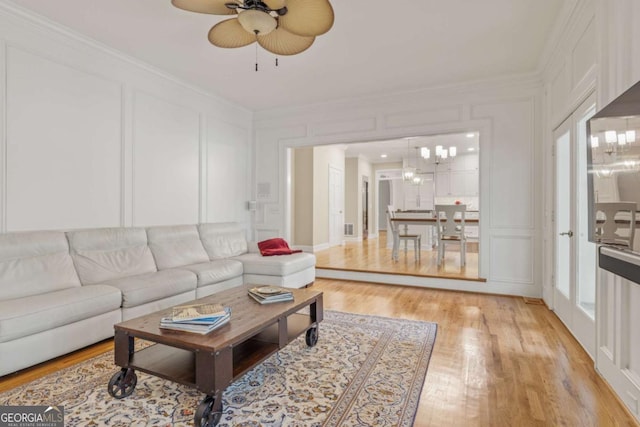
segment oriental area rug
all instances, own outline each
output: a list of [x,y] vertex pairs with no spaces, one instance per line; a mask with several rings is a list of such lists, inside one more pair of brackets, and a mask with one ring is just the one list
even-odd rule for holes
[[[286,426],[309,427],[332,426],[412,426],[436,337],[437,327],[434,323],[325,311],[324,320],[320,323],[318,344],[312,348],[306,346],[303,335],[243,376],[226,389],[223,396],[223,412],[219,427]],[[113,362],[113,352],[102,355],[0,394],[0,405],[63,405],[65,426],[191,426],[198,405],[204,395],[192,388],[139,372],[137,385],[132,395],[120,400],[114,399],[107,393],[107,384],[118,368]]]

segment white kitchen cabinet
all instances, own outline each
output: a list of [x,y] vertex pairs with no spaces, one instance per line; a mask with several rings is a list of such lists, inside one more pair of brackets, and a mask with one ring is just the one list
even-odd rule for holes
[[457,156],[453,162],[438,165],[436,175],[436,196],[441,197],[479,196],[479,182],[478,155],[471,155]]
[[429,180],[425,180],[422,185],[416,185],[406,182],[403,185],[403,191],[404,195],[403,200],[403,210],[432,210],[434,206],[433,179]]
[[436,175],[436,184],[435,186],[436,190],[436,196],[441,197],[445,197],[450,195],[450,173],[449,169],[444,171],[437,171],[435,177]]

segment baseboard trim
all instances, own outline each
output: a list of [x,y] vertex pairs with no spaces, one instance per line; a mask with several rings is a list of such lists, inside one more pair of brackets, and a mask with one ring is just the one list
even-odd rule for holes
[[522,296],[534,298],[540,298],[539,294],[529,284],[511,284],[507,286],[503,283],[485,279],[486,278],[472,279],[455,277],[433,276],[419,276],[408,274],[389,273],[338,269],[316,267],[316,278],[353,281],[420,287],[436,289],[479,293],[512,296]]

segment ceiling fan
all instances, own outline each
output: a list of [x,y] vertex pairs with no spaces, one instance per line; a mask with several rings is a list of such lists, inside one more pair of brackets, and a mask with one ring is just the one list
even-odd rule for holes
[[328,0],[171,0],[174,6],[187,11],[217,15],[237,15],[237,17],[224,20],[213,26],[209,32],[208,39],[213,45],[224,48],[238,48],[256,42],[266,50],[277,55],[294,55],[302,52],[312,45],[316,37],[325,33],[333,26],[334,16],[332,7]]

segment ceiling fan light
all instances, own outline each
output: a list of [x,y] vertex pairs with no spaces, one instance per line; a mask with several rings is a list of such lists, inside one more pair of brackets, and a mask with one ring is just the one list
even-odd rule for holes
[[276,28],[277,24],[276,19],[267,13],[254,9],[251,9],[240,12],[237,18],[243,28],[249,33],[259,35],[264,35],[268,34]]

